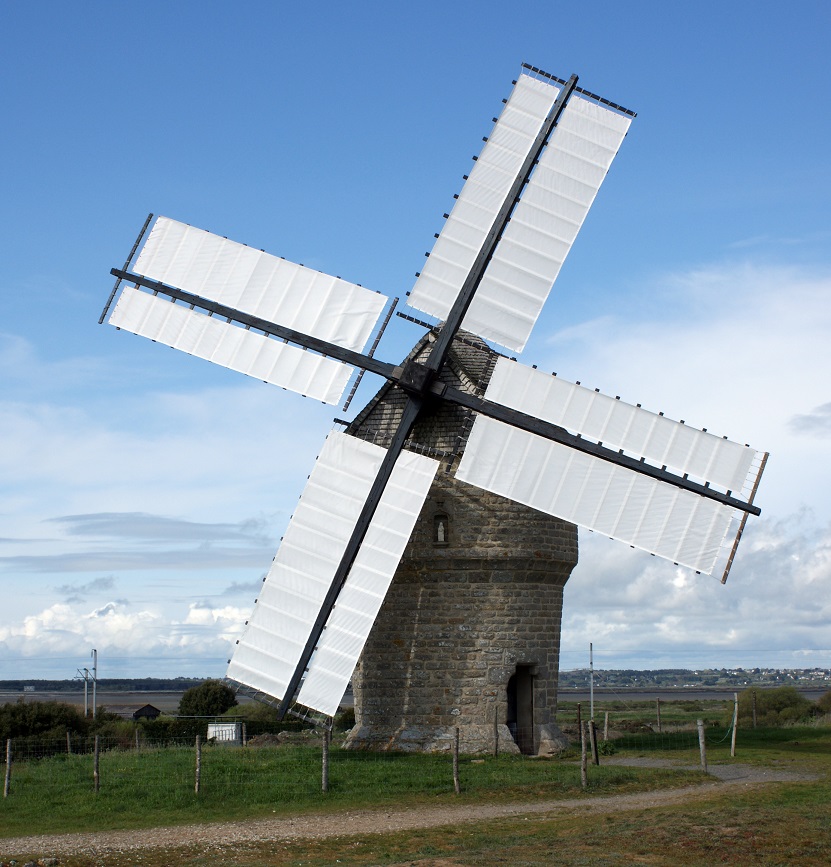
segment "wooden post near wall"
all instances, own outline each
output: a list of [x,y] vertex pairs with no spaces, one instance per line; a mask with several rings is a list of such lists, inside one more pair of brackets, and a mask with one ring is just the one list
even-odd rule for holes
[[707,772],[706,743],[705,737],[704,722],[702,719],[697,720],[697,724],[699,743],[701,767],[703,771]]
[[608,741],[609,737],[609,712],[606,710],[604,718],[604,733],[603,737],[604,741]]
[[738,718],[738,693],[734,692],[734,708],[731,741],[731,757],[735,757],[736,737]]
[[494,743],[493,756],[498,758],[499,750],[499,738],[498,715],[498,707],[494,706],[494,720],[493,725],[494,739]]
[[6,762],[4,786],[3,797],[8,797],[10,790],[11,771],[12,759],[12,740],[10,737],[6,742]]
[[456,726],[453,748],[453,769],[454,791],[456,795],[460,795],[459,762],[460,729]]
[[100,787],[100,736],[96,734],[94,740],[94,754],[93,771],[94,789],[95,793],[99,793]]
[[593,764],[600,766],[595,720],[591,719],[588,723],[589,729],[592,758]]
[[324,793],[328,792],[329,784],[329,730],[324,728],[322,740],[322,792]]
[[582,724],[580,728],[581,742],[581,786],[583,789],[587,788],[588,783],[587,762],[587,724]]
[[197,733],[195,740],[196,761],[195,766],[195,783],[194,788],[195,794],[199,795],[201,784],[201,772],[202,752],[201,735]]

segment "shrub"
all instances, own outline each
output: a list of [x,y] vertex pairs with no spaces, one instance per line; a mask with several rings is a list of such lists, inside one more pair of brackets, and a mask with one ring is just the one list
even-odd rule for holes
[[334,729],[340,731],[347,731],[352,729],[355,725],[355,712],[353,707],[349,707],[341,710],[334,718]]
[[[739,694],[739,724],[747,726],[753,723],[753,693],[756,693],[757,724],[763,726],[776,727],[809,717],[813,708],[812,703],[801,695],[793,685],[767,689],[747,689]],[[728,710],[724,721],[728,726],[732,720],[732,704],[727,704]]]
[[180,701],[178,712],[180,716],[219,716],[225,713],[228,709],[237,705],[236,697],[232,688],[221,681],[210,679],[185,691]]
[[817,708],[819,709],[820,713],[825,714],[831,713],[831,690],[829,690],[820,697],[816,703]]
[[67,731],[83,735],[89,731],[90,720],[85,719],[81,711],[73,705],[52,701],[50,702],[19,702],[0,706],[0,739],[37,736],[43,738],[56,738],[63,737]]

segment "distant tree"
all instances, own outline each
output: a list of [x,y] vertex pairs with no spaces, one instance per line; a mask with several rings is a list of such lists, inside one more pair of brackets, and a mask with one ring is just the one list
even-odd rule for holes
[[180,716],[218,716],[223,714],[229,709],[238,704],[234,692],[228,685],[220,681],[209,679],[200,684],[185,691],[180,701],[178,712]]
[[826,714],[831,713],[831,690],[829,690],[820,697],[816,703],[821,713]]

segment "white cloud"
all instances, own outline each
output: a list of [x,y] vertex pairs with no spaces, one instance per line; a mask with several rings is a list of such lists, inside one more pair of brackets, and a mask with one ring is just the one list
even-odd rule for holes
[[789,422],[789,426],[794,433],[825,437],[831,436],[831,402],[815,407],[811,412],[793,416]]
[[192,659],[225,657],[251,610],[230,606],[212,608],[202,603],[189,603],[180,619],[158,610],[133,610],[124,602],[109,602],[101,607],[89,610],[77,604],[56,603],[15,623],[0,627],[0,644],[5,656],[20,658],[58,655],[63,659],[85,659],[91,647],[95,647],[102,658],[123,656],[140,652],[143,658],[157,654]]
[[790,665],[799,665],[798,658],[812,658],[827,666],[831,644],[831,524],[819,525],[808,511],[781,519],[759,520],[748,528],[727,586],[709,576],[701,576],[590,534],[582,534],[580,563],[566,586],[563,625],[564,667],[577,667],[590,641],[606,667],[694,667],[698,665],[764,665],[766,659],[791,660]]

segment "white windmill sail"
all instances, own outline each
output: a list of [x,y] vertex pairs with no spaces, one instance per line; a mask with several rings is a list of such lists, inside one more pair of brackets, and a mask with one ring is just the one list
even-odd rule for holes
[[[229,664],[227,677],[281,699],[297,664],[386,450],[346,434],[334,433],[327,438],[266,579],[246,629]],[[439,462],[405,450],[399,457],[363,543],[310,662],[297,701],[326,715],[334,715],[404,550],[435,474]]]
[[[140,275],[351,350],[360,351],[366,343],[385,304],[387,298],[370,290],[165,217],[158,217],[132,269]],[[238,371],[331,404],[338,403],[354,368],[280,342],[171,301],[126,286],[108,323]]]
[[485,394],[487,399],[542,419],[638,458],[644,457],[652,465],[665,466],[727,490],[742,491],[747,483],[751,465],[761,457],[755,449],[689,426],[567,380],[501,357],[497,362]]
[[[480,416],[476,420],[456,476],[465,481],[710,575],[724,549],[737,509],[495,420]],[[486,393],[487,399],[543,419],[659,467],[669,467],[679,476],[686,474],[728,490],[743,490],[752,484],[751,473],[761,462],[763,455],[749,448],[505,359],[499,359]]]
[[159,216],[132,269],[137,273],[261,318],[359,352],[366,343],[387,300],[383,295],[346,281],[165,217]]
[[108,322],[112,325],[261,380],[330,404],[338,404],[353,371],[352,367],[231,324],[224,320],[125,285]]
[[[503,233],[461,326],[514,351],[522,350],[563,263],[630,124],[632,118],[573,94],[566,106]],[[517,174],[560,90],[553,84],[522,73],[473,168],[408,298],[408,304],[441,320],[446,318]]]

